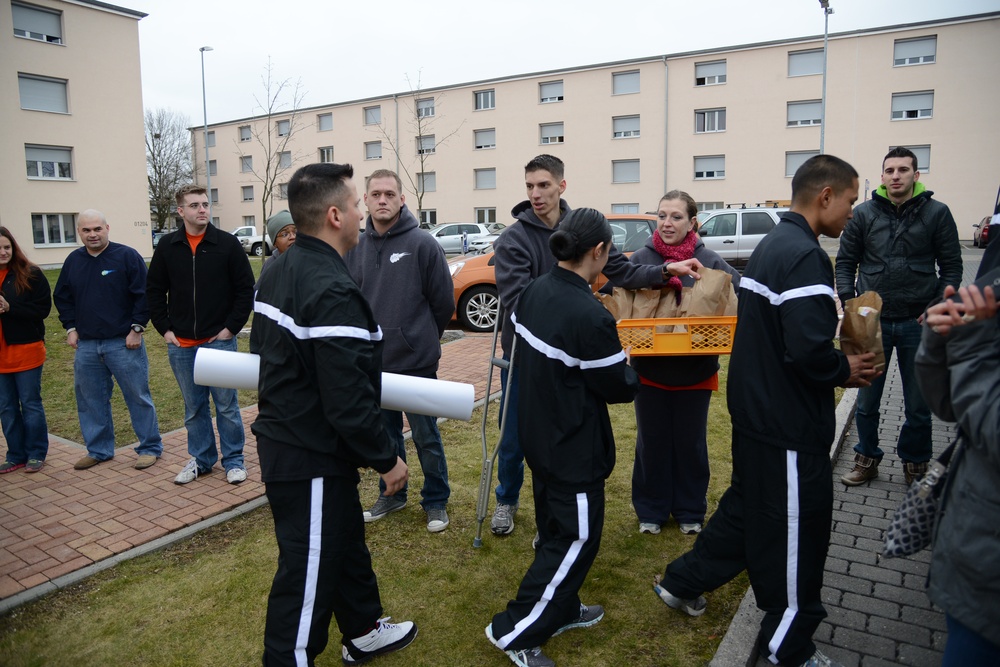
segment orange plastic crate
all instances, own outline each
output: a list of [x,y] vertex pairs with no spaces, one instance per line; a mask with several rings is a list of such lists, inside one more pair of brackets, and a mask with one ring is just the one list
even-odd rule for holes
[[[731,353],[733,337],[737,318],[733,316],[716,317],[657,318],[645,319],[622,319],[617,324],[619,336],[623,349],[632,346],[631,354],[637,356],[690,355],[718,355]],[[684,327],[684,330],[665,333],[663,326]]]

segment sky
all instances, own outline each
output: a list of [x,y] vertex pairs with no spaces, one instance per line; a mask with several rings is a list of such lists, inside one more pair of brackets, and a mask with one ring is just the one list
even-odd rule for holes
[[[255,97],[264,99],[262,78],[270,60],[273,80],[299,82],[303,108],[405,92],[418,86],[424,89],[520,74],[781,39],[823,35],[824,15],[818,0],[575,0],[566,3],[508,0],[502,2],[458,0],[353,0],[108,0],[113,4],[149,14],[139,22],[144,104],[147,109],[166,108],[187,117],[190,126],[203,124],[200,46],[212,46],[204,55],[208,123],[216,123],[247,117],[259,112]],[[881,0],[830,0],[829,33],[983,13],[1000,9],[999,0],[914,0],[904,3]]]

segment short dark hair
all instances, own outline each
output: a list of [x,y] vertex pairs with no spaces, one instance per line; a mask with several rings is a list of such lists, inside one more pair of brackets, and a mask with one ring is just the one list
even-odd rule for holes
[[559,224],[558,228],[549,238],[549,247],[553,254],[558,260],[576,262],[588,252],[602,242],[609,246],[612,239],[612,231],[610,225],[603,214],[593,209],[587,208],[573,209]]
[[184,199],[188,194],[201,195],[208,193],[205,187],[197,184],[188,184],[182,187],[175,193],[175,200],[178,207],[184,206]]
[[562,160],[554,156],[547,154],[541,154],[534,158],[525,165],[525,174],[541,170],[547,170],[558,182],[564,179],[564,164]]
[[918,165],[917,156],[908,148],[902,146],[898,146],[891,149],[890,150],[883,159],[882,168],[884,172],[886,159],[895,158],[911,158],[913,171],[918,171]]
[[810,158],[798,168],[792,180],[792,198],[793,204],[801,204],[806,202],[819,194],[824,188],[829,186],[837,195],[854,184],[854,179],[858,178],[858,173],[849,163],[832,155],[822,154]]
[[372,179],[385,178],[393,178],[397,184],[398,194],[402,194],[402,185],[401,180],[397,173],[388,169],[379,169],[375,171],[365,179],[365,191],[368,192],[368,184]]
[[344,200],[349,193],[345,182],[353,178],[354,170],[350,164],[317,163],[307,165],[297,170],[289,182],[288,187],[289,210],[299,230],[306,234],[314,234],[321,229],[326,212],[330,206],[345,207]]

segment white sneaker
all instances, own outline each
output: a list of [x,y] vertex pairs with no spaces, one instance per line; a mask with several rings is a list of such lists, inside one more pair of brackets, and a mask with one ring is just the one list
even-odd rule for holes
[[376,628],[365,635],[350,640],[342,646],[342,660],[345,665],[352,665],[365,663],[377,656],[403,649],[411,643],[417,634],[417,628],[413,622],[408,621],[397,624],[389,623],[390,617],[386,617],[378,620]]
[[[555,662],[550,659],[542,652],[540,646],[530,649],[513,650],[501,649],[509,658],[512,662],[520,667],[555,667]],[[492,632],[492,623],[485,628],[485,635],[491,643],[499,648]]]
[[661,527],[658,523],[643,522],[639,522],[639,532],[642,534],[659,534],[661,531]]
[[518,504],[511,505],[498,503],[495,508],[494,514],[491,521],[491,531],[496,535],[508,535],[512,533],[514,529],[514,517],[518,509]]
[[174,483],[181,485],[189,483],[197,479],[199,475],[197,461],[193,456],[185,465],[178,475],[175,478]]
[[232,468],[227,471],[226,475],[228,483],[233,484],[239,484],[247,479],[247,473],[245,469],[241,467],[242,468]]
[[680,523],[679,528],[681,533],[686,535],[697,534],[701,532],[702,528],[702,523]]

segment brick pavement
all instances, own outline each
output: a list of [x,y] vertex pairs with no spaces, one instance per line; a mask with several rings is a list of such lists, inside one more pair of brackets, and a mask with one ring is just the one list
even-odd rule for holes
[[[132,467],[136,456],[131,446],[118,449],[114,459],[84,471],[75,471],[72,466],[86,451],[82,445],[52,436],[45,467],[39,473],[27,474],[20,470],[0,477],[0,613],[47,592],[68,585],[97,569],[108,566],[153,544],[161,546],[212,524],[212,518],[263,501],[264,486],[260,481],[256,442],[249,428],[257,413],[256,405],[241,410],[246,434],[245,459],[249,479],[240,485],[228,485],[218,465],[213,473],[186,486],[174,485],[173,478],[188,459],[184,429],[163,435],[164,454],[154,467],[139,472]],[[491,335],[468,334],[443,345],[439,379],[475,384],[477,402],[484,399]],[[495,373],[491,395],[499,390],[499,373]]]

